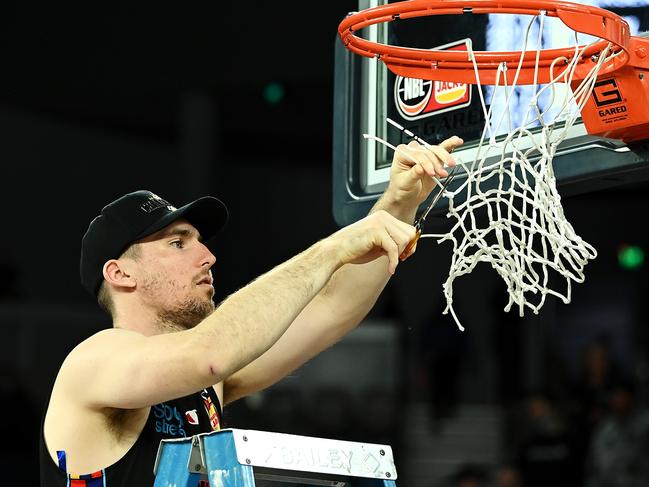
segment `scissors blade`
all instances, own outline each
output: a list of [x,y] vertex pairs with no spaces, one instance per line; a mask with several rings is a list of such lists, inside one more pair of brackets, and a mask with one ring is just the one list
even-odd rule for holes
[[456,169],[455,167],[444,182],[442,186],[434,197],[431,203],[427,209],[415,223],[416,233],[412,240],[409,243],[399,257],[401,261],[405,260],[417,243],[422,233],[422,226],[426,217],[431,210],[437,203],[452,181],[455,176]]
[[454,178],[456,173],[457,165],[445,180],[442,186],[438,191],[431,202],[431,203],[426,210],[418,220],[418,224],[421,225],[425,220],[430,211],[435,207],[441,197],[450,185]]

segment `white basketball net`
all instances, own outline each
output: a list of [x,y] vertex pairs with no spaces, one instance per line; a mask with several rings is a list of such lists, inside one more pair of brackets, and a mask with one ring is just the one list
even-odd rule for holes
[[[474,69],[486,121],[475,160],[470,163],[458,162],[466,173],[466,180],[454,191],[446,191],[449,205],[447,218],[456,220],[450,231],[443,235],[425,234],[421,236],[437,238],[437,242],[452,241],[453,253],[449,274],[442,287],[447,304],[443,314],[451,313],[458,327],[463,330],[453,306],[453,284],[458,277],[471,273],[480,262],[489,263],[505,282],[509,296],[505,311],[516,305],[522,317],[526,307],[538,314],[548,294],[558,297],[565,303],[571,302],[571,282],[584,282],[584,266],[597,255],[596,249],[579,237],[565,217],[556,184],[552,161],[558,146],[579,116],[579,111],[589,97],[601,66],[613,56],[610,45],[602,52],[590,73],[574,90],[560,88],[570,86],[583,48],[579,48],[575,33],[575,51],[571,59],[559,58],[552,65],[552,81],[544,86],[534,83],[524,119],[521,124],[514,124],[510,107],[523,58],[522,53],[512,83],[507,86],[504,64],[500,68],[490,107],[494,106],[493,99],[500,96],[505,102],[505,109],[498,115],[487,109],[480,83],[479,72],[474,60]],[[540,26],[536,52],[541,49],[544,14],[532,18],[526,32],[523,48],[527,45],[531,25],[538,19]],[[541,110],[538,99],[549,94],[550,102]],[[495,139],[502,126],[509,133],[503,141]],[[529,129],[538,122],[542,130],[533,132]],[[454,199],[462,194],[459,205]]]

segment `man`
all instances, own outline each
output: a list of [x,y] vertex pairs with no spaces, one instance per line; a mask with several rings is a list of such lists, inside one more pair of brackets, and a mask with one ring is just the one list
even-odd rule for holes
[[228,218],[224,204],[208,196],[178,209],[150,192],[140,191],[123,196],[105,207],[90,225],[82,241],[81,283],[112,316],[114,327],[100,332],[78,345],[66,358],[56,379],[43,422],[41,442],[41,485],[51,487],[69,485],[70,479],[82,478],[71,485],[142,486],[153,485],[153,464],[160,439],[179,437],[220,429],[220,406],[273,384],[353,329],[371,308],[399,262],[399,257],[416,233],[411,223],[418,207],[435,187],[432,176],[447,177],[443,164],[454,165],[449,153],[463,141],[456,136],[428,150],[415,143],[401,147],[392,164],[390,185],[369,216],[325,238],[228,297],[214,309],[211,267],[216,260],[201,240],[213,236]]

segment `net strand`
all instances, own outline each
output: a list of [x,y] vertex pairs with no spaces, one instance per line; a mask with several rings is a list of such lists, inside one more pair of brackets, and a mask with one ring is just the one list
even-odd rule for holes
[[[575,46],[572,56],[556,58],[550,65],[551,81],[544,85],[538,85],[538,65],[542,42],[545,15],[543,11],[531,19],[527,26],[520,57],[515,69],[510,69],[504,62],[499,65],[489,107],[485,102],[479,71],[471,45],[467,43],[468,58],[472,61],[481,106],[486,121],[472,162],[457,161],[464,172],[464,181],[453,190],[447,189],[443,196],[448,200],[447,219],[454,221],[446,234],[423,233],[420,238],[435,238],[439,244],[450,240],[453,252],[448,276],[442,287],[446,303],[444,314],[450,313],[460,330],[464,330],[454,308],[453,286],[456,279],[474,271],[479,263],[488,263],[504,281],[509,296],[504,311],[517,307],[521,317],[527,308],[537,315],[549,296],[553,296],[565,303],[571,302],[572,282],[581,283],[585,280],[584,267],[597,256],[596,250],[579,236],[565,216],[558,191],[552,162],[560,143],[566,138],[592,91],[601,67],[617,55],[610,44],[601,52],[587,75],[578,83],[574,82],[575,73],[584,53],[592,44],[579,46],[578,34],[574,35]],[[536,43],[536,67],[533,80],[533,91],[523,117],[515,126],[510,107],[522,68],[531,30],[536,21],[540,25]],[[505,108],[499,115],[493,112],[497,95],[503,95]],[[508,130],[507,135],[498,140],[496,136],[504,123]],[[573,89],[565,91],[561,100],[558,86],[560,82]],[[399,150],[380,138],[364,135],[395,150]],[[542,108],[540,99],[548,92],[549,104]],[[533,125],[540,125],[540,130],[532,131]],[[406,129],[394,123],[401,131]]]
[[[453,307],[453,285],[456,278],[472,272],[480,262],[489,263],[505,283],[509,298],[504,310],[509,311],[516,305],[522,317],[526,308],[537,314],[549,295],[570,303],[573,282],[581,283],[585,280],[584,270],[587,263],[596,257],[597,251],[579,236],[565,217],[557,187],[552,161],[559,144],[564,140],[591,92],[600,68],[608,57],[610,46],[603,52],[590,72],[573,90],[571,95],[564,96],[555,119],[563,122],[562,126],[544,121],[557,99],[556,84],[562,82],[570,86],[585,46],[580,48],[577,41],[572,59],[559,58],[552,65],[553,80],[545,86],[537,85],[537,70],[534,77],[534,91],[520,126],[513,128],[509,108],[518,79],[531,27],[538,19],[540,26],[537,42],[537,61],[540,51],[544,16],[542,12],[528,23],[520,57],[512,82],[508,83],[507,66],[500,66],[492,99],[496,97],[499,88],[504,91],[506,109],[493,121],[493,103],[488,110],[481,95],[480,101],[487,120],[480,139],[475,159],[469,164],[462,164],[466,177],[460,187],[446,195],[449,204],[447,217],[456,221],[446,235],[422,234],[422,238],[437,238],[438,243],[452,241],[453,251],[448,278],[442,286],[447,305],[443,313],[451,313],[459,329],[464,330]],[[550,90],[550,105],[543,110],[539,105],[539,99],[546,90]],[[503,122],[508,124],[509,134],[498,142],[495,136]],[[477,65],[473,62],[478,94],[482,91]],[[562,291],[551,285],[557,276],[565,282]],[[537,122],[543,127],[534,134],[528,127]],[[453,196],[465,193],[463,201],[456,205]],[[555,75],[555,69],[562,61],[566,67]],[[488,221],[480,226],[478,214]],[[496,162],[491,162],[495,151],[498,155]]]

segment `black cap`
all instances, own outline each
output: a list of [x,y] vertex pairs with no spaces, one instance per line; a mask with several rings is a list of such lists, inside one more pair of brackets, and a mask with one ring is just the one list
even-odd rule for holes
[[80,266],[81,283],[91,294],[96,295],[103,280],[103,266],[110,259],[117,258],[134,242],[158,231],[179,219],[184,218],[198,230],[204,240],[211,238],[224,226],[228,218],[227,207],[215,197],[202,197],[178,209],[150,191],[141,190],[125,195],[105,206],[100,213],[90,224],[82,240]]

